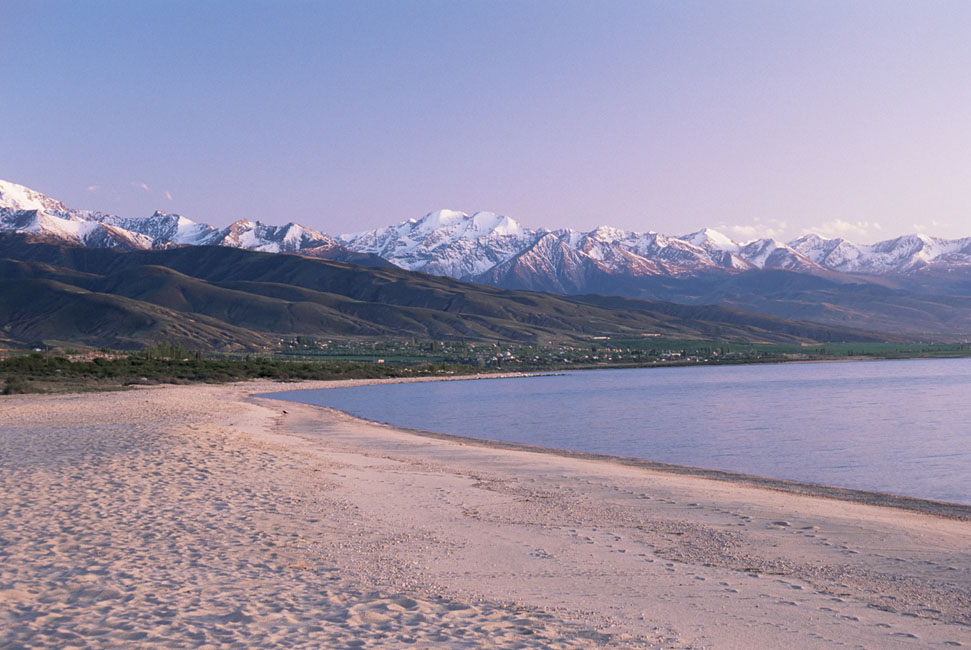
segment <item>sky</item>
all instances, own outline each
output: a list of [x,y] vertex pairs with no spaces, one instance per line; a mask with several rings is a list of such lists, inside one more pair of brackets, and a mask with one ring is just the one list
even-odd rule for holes
[[678,235],[711,226],[740,241],[764,235],[788,240],[810,231],[866,243],[914,232],[944,237],[971,236],[971,2],[864,0],[747,1],[491,0],[206,1],[0,0],[0,177],[39,190],[74,207],[142,217],[161,209],[220,227],[242,217],[277,224],[294,221],[333,235],[390,225],[441,208],[504,213],[529,227],[590,229],[601,225]]

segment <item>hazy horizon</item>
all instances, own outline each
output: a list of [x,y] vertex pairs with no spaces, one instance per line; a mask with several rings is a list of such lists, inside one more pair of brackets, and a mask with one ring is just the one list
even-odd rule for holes
[[41,3],[7,2],[0,49],[10,75],[0,115],[8,126],[0,137],[0,177],[35,189],[75,207],[139,218],[160,209],[221,227],[241,217],[278,224],[293,221],[335,235],[391,225],[436,210],[489,211],[510,216],[527,227],[589,230],[601,225],[680,236],[710,226],[739,241],[764,236],[788,241],[808,231],[868,243],[916,232],[947,238],[969,236],[971,189],[964,178],[971,165],[971,85],[966,83],[971,47],[963,28],[971,17],[971,3],[781,3],[551,2],[268,3],[108,2],[94,6],[61,1]]

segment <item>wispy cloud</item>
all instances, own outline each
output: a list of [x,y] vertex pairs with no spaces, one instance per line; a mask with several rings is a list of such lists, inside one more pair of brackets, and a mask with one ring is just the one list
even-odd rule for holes
[[927,233],[928,231],[935,230],[941,227],[943,224],[939,221],[935,219],[930,221],[930,223],[914,224],[912,226],[915,231],[919,233]]
[[97,185],[90,185],[86,188],[88,192],[96,192],[100,190],[101,190],[101,186]]
[[165,191],[164,194],[165,198],[170,201],[173,199],[171,192],[167,191]]
[[757,237],[759,233],[755,227],[750,225],[734,225],[730,226],[722,226],[722,228],[730,231],[736,238],[748,240],[749,239],[753,239]]
[[771,218],[765,219],[758,217],[749,224],[719,225],[718,229],[730,233],[733,238],[739,241],[744,242],[760,238],[782,238],[788,226],[787,222],[779,219]]
[[814,233],[826,237],[843,237],[866,236],[882,230],[882,226],[878,222],[866,221],[862,221],[851,222],[840,219],[835,219],[816,226],[804,229],[801,233],[806,234]]
[[143,182],[131,182],[131,186],[135,188],[140,189],[146,192],[151,192],[151,188],[147,184]]

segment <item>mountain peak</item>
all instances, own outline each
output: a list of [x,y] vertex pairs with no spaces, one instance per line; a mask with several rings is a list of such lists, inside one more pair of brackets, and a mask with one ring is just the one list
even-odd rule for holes
[[[678,237],[649,232],[628,231],[605,225],[588,232],[526,228],[510,217],[489,211],[467,212],[443,209],[387,227],[340,236],[339,243],[326,235],[291,221],[280,227],[244,218],[220,229],[159,210],[148,218],[129,218],[66,208],[61,202],[21,185],[0,179],[0,231],[33,233],[93,247],[162,248],[183,245],[227,246],[272,252],[300,252],[324,247],[365,260],[374,255],[403,268],[462,279],[479,278],[502,285],[502,268],[517,275],[528,288],[567,286],[591,290],[609,286],[617,278],[638,278],[656,274],[677,277],[713,272],[735,273],[756,268],[775,268],[811,273],[830,271],[877,275],[910,274],[925,270],[971,268],[971,238],[947,240],[916,233],[864,246],[808,233],[786,244],[773,239],[758,239],[742,244],[709,227]],[[564,276],[547,284],[530,284],[520,276],[541,267]]]
[[64,204],[41,193],[24,186],[8,181],[0,180],[0,208],[4,208],[18,211],[25,210],[36,210],[42,212],[47,212],[64,217],[69,212]]
[[737,253],[740,248],[739,244],[727,236],[720,232],[707,227],[693,233],[680,237],[680,239],[708,251],[719,251],[731,253]]
[[611,226],[604,225],[599,226],[589,233],[589,236],[594,239],[602,241],[616,241],[624,239],[628,233],[621,229]]
[[415,231],[426,235],[444,229],[459,229],[465,237],[476,237],[494,234],[499,235],[519,235],[523,233],[521,225],[512,218],[488,211],[478,211],[470,215],[465,212],[447,209],[441,209],[429,213],[419,219],[410,219],[401,223],[401,226],[406,226]]
[[808,247],[818,247],[837,244],[842,242],[843,240],[839,238],[830,238],[824,237],[815,233],[806,233],[789,242],[788,245],[799,250]]
[[463,212],[446,209],[441,209],[429,213],[414,223],[420,226],[423,231],[430,231],[454,224],[468,218],[470,216]]
[[472,217],[472,227],[476,232],[484,234],[511,235],[518,235],[522,234],[523,230],[519,223],[509,217],[496,214],[492,212],[483,211],[474,213]]

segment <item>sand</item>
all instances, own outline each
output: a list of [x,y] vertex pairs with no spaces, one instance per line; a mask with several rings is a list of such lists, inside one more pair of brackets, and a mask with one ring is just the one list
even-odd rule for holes
[[334,385],[256,382],[223,386],[155,387],[119,393],[0,397],[0,648],[163,647],[726,648],[922,648],[971,646],[971,508],[943,508],[910,500],[905,508],[876,505],[870,495],[806,493],[726,475],[716,477],[415,434],[324,409],[250,397],[253,393]]

